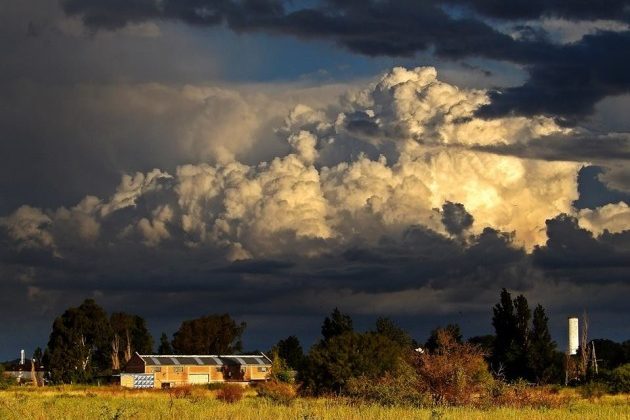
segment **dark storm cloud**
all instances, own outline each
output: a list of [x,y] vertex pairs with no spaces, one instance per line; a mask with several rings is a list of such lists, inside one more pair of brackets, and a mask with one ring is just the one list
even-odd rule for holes
[[492,104],[482,111],[482,115],[503,115],[511,113],[530,115],[540,113],[567,118],[567,123],[574,123],[576,119],[592,113],[594,104],[607,96],[630,91],[630,61],[626,55],[630,44],[630,33],[599,32],[585,37],[575,44],[554,45],[542,30],[517,23],[513,30],[521,35],[515,39],[497,30],[474,14],[450,15],[447,6],[454,3],[467,6],[484,16],[510,21],[551,16],[571,19],[628,21],[630,7],[628,2],[617,1],[605,2],[516,2],[472,1],[450,2],[410,1],[370,1],[332,0],[321,2],[317,7],[288,10],[282,1],[264,0],[239,1],[223,0],[152,1],[140,0],[114,2],[102,0],[69,0],[62,3],[67,14],[81,17],[86,25],[94,29],[116,29],[128,23],[156,19],[173,19],[196,25],[218,25],[224,23],[237,32],[260,31],[306,38],[330,40],[351,51],[370,56],[411,56],[420,51],[431,50],[439,57],[454,59],[474,56],[523,64],[529,73],[529,79],[524,85],[495,93]]
[[447,201],[442,207],[442,222],[449,233],[453,235],[458,235],[472,226],[474,220],[472,215],[466,211],[465,207],[460,203],[454,203]]
[[[579,227],[576,219],[567,215],[561,215],[546,222],[548,239],[544,247],[538,247],[534,250],[533,257],[535,264],[550,270],[557,270],[562,269],[578,273],[577,281],[611,282],[624,280],[630,271],[630,237],[627,231],[616,234],[606,233],[597,239],[592,233],[585,229]],[[588,271],[580,271],[584,269],[594,269],[596,273]]]
[[557,160],[590,161],[630,161],[630,135],[623,133],[600,134],[594,133],[576,133],[559,136],[548,136],[536,141],[525,144],[519,144],[478,146],[474,149],[505,155],[511,155],[526,158],[547,160],[552,161]]
[[585,20],[600,19],[630,20],[630,3],[626,0],[585,1],[581,0],[515,0],[507,1],[485,0],[451,0],[447,3],[466,6],[485,16],[501,19],[517,20],[524,19],[535,19],[543,17],[556,17]]
[[580,42],[562,47],[548,47],[555,52],[543,60],[534,60],[528,64],[529,80],[522,86],[507,89],[492,95],[492,105],[480,111],[482,116],[502,115],[513,112],[524,115],[544,114],[557,115],[573,118],[591,114],[595,104],[607,96],[625,93],[630,90],[630,60],[627,52],[630,47],[630,31],[620,33],[602,32],[595,35],[586,35]]

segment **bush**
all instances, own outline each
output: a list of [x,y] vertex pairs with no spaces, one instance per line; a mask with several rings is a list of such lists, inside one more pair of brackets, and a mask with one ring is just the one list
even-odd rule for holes
[[290,405],[297,396],[297,391],[296,387],[288,383],[276,381],[272,381],[260,384],[259,384],[256,389],[258,396],[261,397],[266,398],[276,403],[286,405]]
[[372,379],[365,377],[353,378],[348,382],[347,389],[347,395],[356,399],[373,402],[385,406],[410,406],[419,407],[429,405],[430,401],[427,395],[420,392],[417,385],[417,378],[411,366],[405,363],[400,366],[394,373],[387,373],[378,379]]
[[609,382],[611,387],[614,392],[630,392],[630,363],[619,366],[611,372]]
[[234,403],[239,401],[243,398],[244,394],[244,389],[241,385],[227,384],[217,391],[217,399],[229,403]]
[[446,331],[440,330],[437,333],[437,347],[434,352],[428,353],[415,354],[412,362],[418,376],[419,391],[430,396],[435,404],[448,405],[472,404],[485,398],[494,381],[489,371],[482,352],[476,346],[466,343],[458,343],[453,336]]
[[6,374],[5,375],[5,370],[4,365],[0,364],[0,389],[6,389],[16,384],[17,383],[15,378]]
[[182,386],[177,386],[169,389],[169,392],[172,397],[177,398],[188,398],[192,396],[192,386],[190,385],[180,385]]
[[579,388],[579,392],[582,397],[591,400],[600,398],[609,392],[609,386],[602,382],[590,382],[585,384]]
[[491,396],[487,403],[491,406],[505,406],[519,409],[527,407],[544,408],[553,408],[561,406],[567,403],[567,398],[560,393],[558,389],[554,387],[538,386],[530,386],[527,382],[521,381],[511,384],[496,380],[492,387]]

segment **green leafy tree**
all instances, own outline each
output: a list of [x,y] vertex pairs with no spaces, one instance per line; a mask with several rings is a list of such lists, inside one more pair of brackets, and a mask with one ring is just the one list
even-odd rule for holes
[[408,333],[393,322],[391,319],[387,318],[379,317],[376,322],[376,333],[384,336],[388,338],[392,341],[396,343],[403,348],[408,348],[412,346],[412,340]]
[[110,323],[113,333],[111,358],[112,356],[112,370],[118,370],[127,363],[135,352],[142,354],[147,354],[152,352],[153,339],[146,326],[146,322],[142,317],[120,312],[111,314]]
[[394,371],[401,359],[402,351],[399,344],[382,335],[371,332],[366,333],[346,332],[321,341],[310,350],[308,357],[305,371],[301,373],[300,377],[307,389],[316,394],[332,392],[337,393],[344,393],[349,382],[353,378],[376,379],[388,372]]
[[324,340],[328,340],[335,336],[344,334],[344,333],[353,331],[353,323],[351,318],[349,315],[341,313],[338,308],[335,308],[329,317],[326,317],[322,325],[321,330],[322,335],[324,338]]
[[179,329],[174,335],[172,346],[175,353],[180,354],[225,354],[236,353],[242,351],[242,343],[241,338],[246,326],[245,322],[238,323],[227,314],[220,315],[210,315],[192,320],[184,321],[181,325]]
[[173,350],[171,344],[171,343],[167,335],[163,332],[160,337],[160,343],[158,347],[158,354],[163,355],[168,355],[173,354]]
[[78,308],[70,308],[54,321],[48,345],[48,358],[53,382],[88,382],[95,375],[108,373],[110,365],[112,332],[106,312],[92,299],[87,299]]
[[425,349],[431,352],[435,351],[438,347],[438,336],[442,333],[449,335],[453,339],[455,343],[462,344],[463,342],[463,338],[459,324],[449,324],[445,327],[439,327],[431,331],[430,336],[425,344]]
[[295,370],[299,370],[303,367],[305,356],[299,340],[296,336],[291,335],[285,339],[279,341],[275,347],[275,351],[280,358],[284,360],[288,368]]

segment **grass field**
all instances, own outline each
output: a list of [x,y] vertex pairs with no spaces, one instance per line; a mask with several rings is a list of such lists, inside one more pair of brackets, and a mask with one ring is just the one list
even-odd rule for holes
[[630,419],[630,395],[605,396],[591,401],[583,399],[573,393],[567,404],[559,408],[546,409],[522,408],[493,408],[485,410],[470,408],[452,408],[418,409],[403,407],[385,407],[368,404],[353,404],[344,399],[324,398],[300,398],[289,406],[278,405],[256,396],[252,390],[248,391],[244,399],[237,403],[229,404],[216,400],[214,391],[195,389],[183,396],[159,390],[153,391],[127,390],[114,387],[80,387],[64,386],[43,388],[16,388],[0,391],[0,419],[192,419],[302,419],[306,420],[325,419],[398,419],[554,419]]

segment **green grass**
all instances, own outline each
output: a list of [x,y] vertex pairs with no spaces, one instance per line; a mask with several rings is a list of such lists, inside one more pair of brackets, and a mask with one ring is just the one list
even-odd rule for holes
[[562,419],[630,419],[630,395],[605,396],[597,400],[589,401],[572,394],[571,401],[561,408],[543,409],[520,409],[500,407],[484,410],[464,407],[456,408],[417,409],[405,407],[385,407],[369,404],[351,404],[347,400],[330,398],[299,398],[290,406],[276,405],[264,399],[256,397],[254,392],[250,390],[242,401],[230,405],[216,400],[214,391],[195,389],[187,395],[179,397],[165,391],[124,390],[116,387],[79,387],[65,386],[42,388],[14,388],[0,392],[0,419],[191,419],[274,419],[334,420],[351,419],[363,420],[372,419],[394,419],[398,420],[415,419]]

